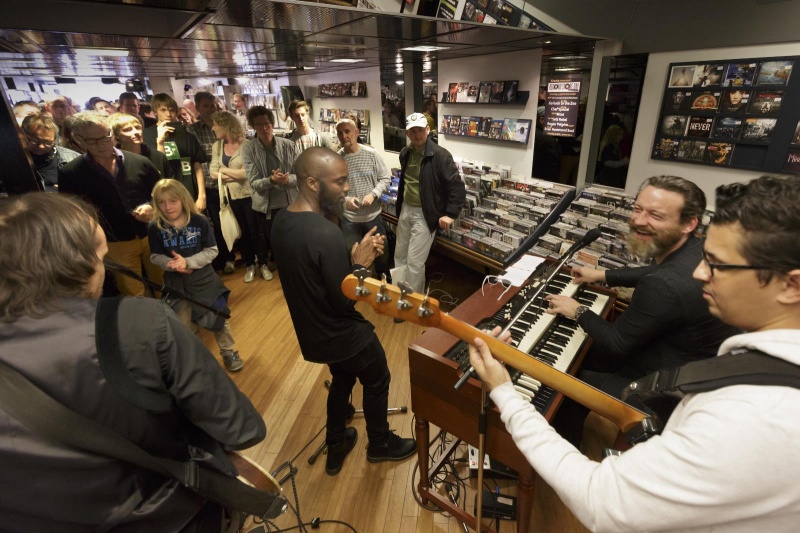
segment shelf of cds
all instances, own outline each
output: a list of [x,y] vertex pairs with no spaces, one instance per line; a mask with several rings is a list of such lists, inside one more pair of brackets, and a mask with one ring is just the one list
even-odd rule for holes
[[482,104],[523,105],[528,101],[530,91],[518,91],[518,80],[509,80],[505,81],[492,81],[454,82],[449,84],[449,90],[442,93],[441,103],[454,104]]
[[338,83],[322,84],[318,86],[318,96],[322,98],[337,97],[367,97],[367,85],[365,81],[359,81],[357,82],[350,82]]
[[502,141],[527,145],[530,135],[533,120],[508,118],[497,119],[490,117],[473,117],[454,115],[442,115],[438,134],[478,138],[482,139]]
[[800,157],[800,130],[798,124],[800,117],[800,81],[792,73],[796,57],[746,59],[670,65],[651,158],[697,164],[725,166],[755,170],[800,172],[800,166],[792,168],[793,153]]

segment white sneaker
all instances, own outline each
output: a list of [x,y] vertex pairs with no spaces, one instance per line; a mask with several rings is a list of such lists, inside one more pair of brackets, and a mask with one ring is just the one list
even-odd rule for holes
[[274,276],[267,266],[263,265],[262,267],[261,265],[261,273],[264,280],[268,281],[272,280]]
[[232,261],[226,261],[224,267],[223,272],[226,274],[230,274],[234,272],[235,268],[235,263]]
[[246,268],[246,273],[244,277],[244,281],[245,283],[249,283],[253,281],[255,276],[255,267],[256,266],[252,265]]

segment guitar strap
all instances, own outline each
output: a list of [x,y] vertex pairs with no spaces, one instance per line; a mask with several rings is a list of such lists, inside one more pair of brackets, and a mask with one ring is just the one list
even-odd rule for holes
[[[13,368],[0,361],[0,406],[8,414],[32,431],[48,439],[94,454],[118,459],[178,480],[181,484],[207,499],[240,512],[268,519],[276,518],[282,513],[286,503],[281,495],[258,490],[232,477],[227,476],[194,461],[180,461],[154,456],[137,445],[106,427],[74,411],[55,400]],[[121,299],[114,299],[107,303],[118,309]],[[113,330],[117,349],[119,345],[115,324]],[[106,304],[98,307],[98,316]]]
[[656,372],[632,383],[622,391],[622,400],[637,408],[657,417],[665,424],[674,409],[685,395],[710,391],[729,386],[742,384],[792,387],[800,389],[800,366],[785,361],[756,350],[738,349],[719,356],[690,363],[678,368]]

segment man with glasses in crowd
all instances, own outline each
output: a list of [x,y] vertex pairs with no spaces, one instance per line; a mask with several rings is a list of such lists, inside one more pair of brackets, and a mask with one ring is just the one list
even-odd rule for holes
[[35,113],[26,117],[22,122],[21,127],[25,137],[25,149],[30,153],[36,175],[43,190],[54,193],[58,187],[58,172],[61,167],[81,155],[73,150],[57,145],[58,127],[49,114],[45,113]]
[[247,112],[248,124],[256,131],[256,139],[245,144],[241,151],[245,173],[253,190],[252,207],[259,215],[260,230],[256,236],[256,253],[263,278],[267,281],[274,279],[269,267],[271,262],[268,255],[271,251],[271,228],[275,215],[294,201],[298,193],[296,176],[291,174],[292,166],[299,153],[298,147],[292,140],[274,136],[275,119],[272,111],[263,106],[253,106]]
[[[697,360],[712,357],[725,339],[738,333],[737,329],[725,324],[710,314],[700,291],[701,282],[692,279],[692,272],[702,257],[703,241],[694,235],[706,206],[705,194],[692,182],[676,176],[658,176],[647,179],[642,185],[634,204],[633,215],[629,223],[628,251],[645,261],[652,261],[652,266],[603,271],[584,267],[575,267],[572,272],[576,282],[605,283],[613,287],[620,286],[636,288],[628,308],[613,322],[608,322],[573,299],[559,295],[549,296],[549,313],[562,315],[575,320],[591,336],[594,343],[594,351],[584,364],[578,378],[617,398],[629,383],[656,371],[676,368]],[[572,401],[565,401],[552,424],[576,447],[581,441],[583,422],[589,411]]]
[[[471,363],[486,384],[513,439],[535,470],[586,527],[594,531],[656,531],[795,532],[800,521],[800,454],[796,448],[800,438],[800,388],[770,384],[737,384],[683,396],[670,416],[662,433],[618,456],[606,457],[600,464],[589,460],[557,435],[531,404],[518,397],[503,366],[490,356],[487,345],[478,339],[470,351]],[[729,338],[718,348],[720,358],[739,350],[758,351],[773,365],[784,363],[783,375],[797,374],[800,357],[800,245],[797,235],[800,224],[800,178],[765,176],[746,184],[728,184],[717,189],[716,212],[693,272],[697,293],[714,317],[746,332]]]
[[[59,192],[76,195],[93,205],[98,211],[100,224],[108,242],[108,258],[141,276],[144,268],[149,279],[160,284],[163,279],[163,271],[150,262],[150,249],[147,234],[147,225],[152,217],[151,192],[157,181],[161,178],[157,169],[146,157],[114,148],[112,131],[108,118],[87,110],[73,116],[73,135],[76,141],[86,153],[63,166],[58,173]],[[125,296],[143,296],[146,290],[141,282],[114,272],[118,290]]]

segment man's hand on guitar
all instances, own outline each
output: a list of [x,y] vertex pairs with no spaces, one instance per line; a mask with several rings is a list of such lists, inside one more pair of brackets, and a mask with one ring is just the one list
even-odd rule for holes
[[[474,369],[490,391],[506,382],[511,380],[510,376],[504,365],[493,357],[487,344],[480,338],[475,338],[472,344],[469,345],[470,362]],[[510,338],[510,333],[506,332],[499,340],[507,343]],[[500,332],[500,327],[495,327],[490,334],[496,337]]]

